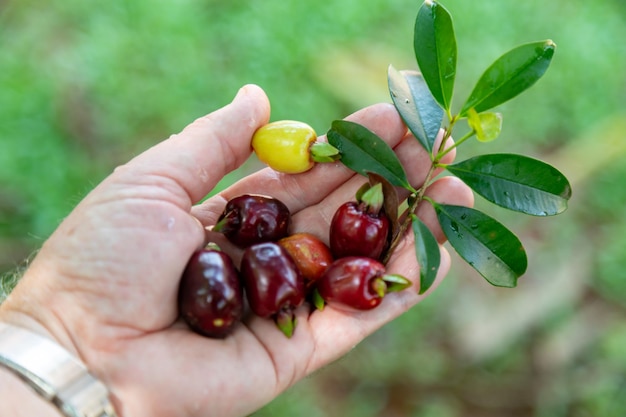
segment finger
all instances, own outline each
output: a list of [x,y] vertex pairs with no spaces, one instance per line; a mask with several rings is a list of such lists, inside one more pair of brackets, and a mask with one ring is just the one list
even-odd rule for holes
[[[296,311],[296,328],[292,338],[288,339],[281,334],[272,320],[261,318],[253,315],[246,320],[245,327],[252,332],[270,357],[275,369],[275,383],[279,392],[287,388],[298,380],[344,355],[365,338],[379,328],[405,312],[424,298],[437,287],[450,268],[450,257],[445,248],[441,247],[441,266],[437,277],[433,285],[426,294],[418,294],[419,270],[416,263],[414,252],[407,249],[400,254],[389,267],[389,271],[393,273],[400,271],[416,284],[411,288],[397,293],[387,294],[380,305],[373,310],[350,312],[327,306],[321,311],[310,313],[309,306],[303,306]],[[241,331],[236,331],[234,336],[241,337]]]
[[165,188],[177,197],[176,203],[190,205],[200,200],[211,190],[224,175],[241,165],[251,153],[250,141],[255,130],[268,122],[270,111],[269,101],[262,89],[254,85],[245,85],[238,93],[231,103],[220,109],[196,120],[181,132],[158,144],[134,159],[115,173],[118,178],[124,174],[134,185],[139,181],[149,181]]
[[[304,327],[312,333],[312,338],[315,344],[314,354],[308,363],[309,367],[307,373],[312,372],[339,358],[348,352],[370,334],[410,309],[430,294],[442,281],[449,271],[451,262],[449,254],[445,248],[441,247],[441,265],[436,280],[426,294],[418,294],[419,273],[415,259],[414,251],[408,249],[400,253],[393,263],[389,265],[389,271],[393,273],[401,272],[414,282],[414,286],[400,292],[387,294],[380,305],[373,310],[353,313],[341,311],[327,306],[324,310],[313,313]],[[413,270],[413,277],[407,274]]]
[[[235,184],[222,192],[212,201],[208,201],[202,211],[218,211],[222,208],[226,201],[240,194],[252,192],[262,194],[271,195],[285,203],[293,213],[317,203],[324,199],[330,192],[338,188],[355,173],[339,162],[318,164],[307,172],[300,174],[283,174],[270,169],[264,169]],[[404,137],[407,129],[392,104],[377,104],[358,111],[346,119],[363,125],[378,135],[392,147],[397,145]],[[326,140],[324,135],[318,140]]]
[[[408,133],[406,138],[394,149],[400,162],[405,168],[409,182],[415,189],[419,189],[423,184],[428,171],[433,163],[430,156],[416,138],[412,134]],[[452,149],[439,162],[442,164],[450,164],[454,161],[456,154],[456,149]],[[441,143],[443,139],[443,130],[440,130],[439,134],[436,139],[433,146],[434,149],[439,149]],[[399,196],[401,200],[408,196],[409,191],[404,189],[399,189]],[[450,136],[446,142],[444,148],[447,149],[453,146],[454,141]],[[435,169],[431,178],[435,178],[444,169],[439,167]]]

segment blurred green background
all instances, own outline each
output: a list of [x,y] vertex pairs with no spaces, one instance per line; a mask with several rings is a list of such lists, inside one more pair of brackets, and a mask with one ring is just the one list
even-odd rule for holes
[[[504,131],[498,141],[479,147],[472,143],[460,149],[460,158],[479,152],[514,151],[537,157],[557,166],[572,182],[574,195],[567,213],[551,219],[531,218],[487,206],[479,200],[477,206],[495,216],[520,236],[529,254],[530,268],[515,290],[495,289],[457,260],[447,281],[427,300],[359,345],[345,358],[305,380],[253,415],[257,417],[306,416],[376,417],[626,416],[626,223],[622,221],[626,199],[626,134],[626,4],[623,0],[483,1],[445,0],[455,22],[459,53],[456,103],[467,94],[480,74],[497,56],[520,43],[550,38],[559,46],[550,70],[534,88],[499,109],[504,113]],[[389,63],[400,69],[415,68],[412,47],[413,26],[419,0],[236,1],[150,0],[91,2],[79,0],[0,0],[0,271],[12,271],[39,246],[84,194],[117,166],[144,149],[183,128],[189,122],[229,102],[242,84],[255,83],[264,87],[272,103],[272,119],[300,119],[324,133],[333,120],[375,102],[388,101],[386,70]],[[220,186],[259,166],[253,159]]]

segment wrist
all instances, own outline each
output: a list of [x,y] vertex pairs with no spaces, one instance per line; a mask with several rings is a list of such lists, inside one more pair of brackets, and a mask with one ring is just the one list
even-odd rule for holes
[[112,417],[116,415],[111,404],[107,388],[89,372],[84,364],[77,358],[53,340],[19,326],[0,322],[0,366],[11,371],[25,382],[44,399],[54,404],[68,417]]
[[[61,298],[63,294],[55,294],[55,298],[49,295],[50,290],[37,272],[38,268],[33,262],[18,284],[8,296],[0,305],[0,322],[12,324],[24,328],[53,340],[73,355],[82,358],[68,329],[67,323],[63,323],[61,317],[65,315],[55,313],[55,303],[62,303],[69,305]],[[63,313],[65,313],[67,309],[63,309]]]

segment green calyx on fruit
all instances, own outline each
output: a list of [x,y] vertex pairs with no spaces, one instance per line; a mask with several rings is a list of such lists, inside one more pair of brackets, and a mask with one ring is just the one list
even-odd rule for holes
[[383,187],[381,183],[379,183],[372,185],[369,183],[365,183],[357,192],[356,196],[357,202],[362,204],[367,207],[366,211],[371,214],[379,214],[384,205],[384,198]]
[[309,149],[311,155],[311,159],[316,162],[324,163],[329,162],[333,162],[339,160],[341,156],[338,149],[326,142],[315,141]]
[[276,315],[274,319],[277,327],[287,338],[291,338],[294,332],[297,325],[297,320],[292,310],[280,310]]
[[382,298],[387,294],[393,292],[399,292],[410,287],[413,284],[408,279],[400,275],[394,274],[386,274],[382,276],[374,279],[370,283],[370,287],[378,296]]
[[412,285],[412,282],[403,276],[396,274],[386,274],[382,276],[382,279],[386,285],[386,293],[394,292],[398,292],[408,288]]
[[381,277],[377,277],[379,278],[375,278],[370,281],[370,289],[381,298],[383,298],[387,292],[387,288],[386,284]]
[[314,288],[311,296],[313,304],[317,310],[323,310],[325,306],[325,301],[319,292],[318,288]]

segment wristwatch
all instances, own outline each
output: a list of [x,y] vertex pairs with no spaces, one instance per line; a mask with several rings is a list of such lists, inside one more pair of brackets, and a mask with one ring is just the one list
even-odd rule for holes
[[0,322],[0,364],[6,367],[29,384],[43,397],[57,406],[64,415],[70,417],[116,417],[117,415],[109,399],[109,392],[103,383],[90,374],[85,365],[68,351],[53,341],[43,336],[20,327],[6,323]]

